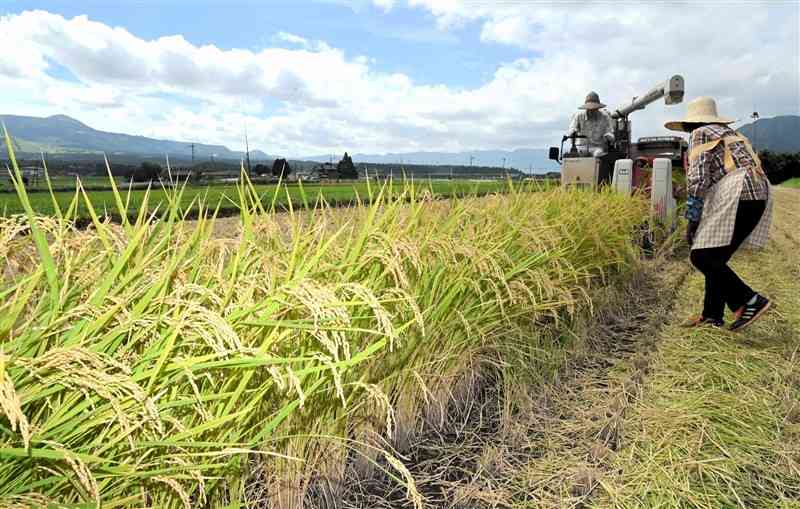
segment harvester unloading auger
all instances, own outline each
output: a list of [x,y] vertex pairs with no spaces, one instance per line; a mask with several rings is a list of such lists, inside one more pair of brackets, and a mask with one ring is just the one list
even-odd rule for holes
[[[630,114],[643,108],[663,97],[667,106],[681,103],[684,95],[684,81],[682,76],[676,75],[651,89],[645,95],[633,99],[631,103],[614,110],[611,114],[615,140],[609,144],[607,153],[599,157],[592,156],[581,142],[586,140],[586,136],[577,132],[562,138],[560,152],[558,147],[550,147],[549,158],[561,162],[561,182],[563,186],[583,186],[595,189],[602,185],[610,184],[617,191],[629,194],[633,192],[635,180],[632,152]],[[670,222],[674,215],[675,205],[672,189],[672,158],[659,158],[654,158],[650,184],[652,211],[654,217],[664,222]],[[568,140],[572,141],[568,152],[564,152],[564,143]]]

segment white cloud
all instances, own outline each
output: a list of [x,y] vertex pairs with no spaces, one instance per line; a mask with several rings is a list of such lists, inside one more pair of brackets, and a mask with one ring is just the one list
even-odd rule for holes
[[373,0],[373,4],[378,7],[384,10],[384,11],[388,11],[392,9],[395,3],[395,0]]
[[292,44],[307,48],[311,46],[310,42],[305,38],[294,34],[281,31],[277,34],[275,38],[279,41],[283,41]]
[[[453,30],[468,23],[479,23],[481,41],[514,46],[532,52],[536,57],[526,73],[534,80],[530,84],[539,92],[556,91],[559,97],[553,97],[553,105],[562,105],[561,97],[570,96],[574,104],[590,89],[597,90],[609,106],[621,105],[673,74],[682,74],[686,80],[686,99],[712,94],[731,115],[744,119],[757,107],[763,116],[800,113],[800,6],[795,2],[752,2],[748,1],[621,3],[611,4],[605,1],[576,4],[572,2],[474,2],[458,0],[407,0],[409,6],[425,9],[435,15],[442,30]],[[682,115],[686,105],[670,108],[654,105],[632,117],[640,134],[662,130],[663,120]],[[560,59],[564,65],[551,65]]]
[[[558,141],[570,117],[589,89],[596,89],[609,106],[620,105],[676,72],[686,76],[687,99],[701,95],[716,95],[725,114],[745,119],[755,105],[763,116],[798,112],[798,7],[794,4],[724,4],[621,4],[611,9],[607,2],[585,5],[530,2],[477,3],[454,0],[407,0],[409,6],[431,11],[441,30],[451,32],[476,23],[483,44],[513,45],[530,52],[530,57],[499,64],[493,76],[478,88],[455,89],[442,85],[419,85],[405,74],[377,72],[369,55],[350,56],[327,44],[282,31],[274,39],[297,47],[254,51],[194,45],[179,35],[145,40],[119,27],[111,27],[82,16],[68,19],[39,10],[0,18],[0,32],[14,42],[14,52],[0,53],[0,111],[21,114],[72,114],[95,128],[240,147],[244,122],[248,125],[251,145],[271,153],[294,155],[345,150],[356,151],[454,150],[545,146]],[[660,134],[664,120],[681,115],[686,107],[654,106],[633,116],[636,135]],[[49,75],[52,62],[69,70],[80,82],[66,81]]]
[[45,97],[49,103],[63,109],[84,108],[120,108],[124,106],[125,102],[119,90],[112,86],[99,84],[86,86],[56,82],[49,86],[45,90]]

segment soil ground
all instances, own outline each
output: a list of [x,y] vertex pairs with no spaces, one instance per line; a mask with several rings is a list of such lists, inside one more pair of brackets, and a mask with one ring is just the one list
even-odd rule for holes
[[[491,372],[477,385],[470,405],[454,409],[448,427],[426,426],[403,457],[428,508],[638,507],[681,508],[800,508],[800,255],[800,190],[778,188],[771,240],[766,250],[737,253],[730,265],[755,289],[773,300],[775,308],[744,331],[735,334],[724,329],[685,329],[678,326],[684,318],[701,310],[703,279],[688,263],[686,251],[647,261],[628,282],[601,297],[590,322],[579,325],[557,371],[548,381],[510,388]],[[339,507],[412,507],[405,497],[405,489],[382,477],[359,478],[354,475],[345,491],[332,505]]]

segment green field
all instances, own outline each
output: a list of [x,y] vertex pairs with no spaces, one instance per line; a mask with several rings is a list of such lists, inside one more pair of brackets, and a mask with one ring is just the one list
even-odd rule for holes
[[[294,207],[304,206],[304,199],[312,206],[320,197],[330,204],[339,204],[365,200],[369,193],[366,182],[356,183],[291,185],[285,186],[276,194],[278,186],[274,184],[253,186],[264,205],[270,207],[274,198],[276,206],[285,207],[291,201]],[[193,212],[200,201],[210,208],[219,207],[222,212],[233,213],[239,209],[238,187],[232,184],[212,184],[201,186],[187,186],[182,193],[179,208],[184,212]],[[416,186],[420,189],[426,189],[436,196],[443,197],[476,194],[480,195],[505,190],[509,184],[503,181],[423,181]],[[28,194],[32,207],[40,215],[56,215],[55,203],[63,213],[77,197],[75,192],[36,192]],[[99,190],[85,193],[96,211],[117,215],[116,201],[112,190]],[[25,213],[16,193],[0,193],[0,215],[5,216]],[[141,189],[127,190],[120,188],[122,199],[126,201],[128,214],[135,215],[148,191]],[[159,188],[149,191],[149,209],[153,210],[157,205],[166,206],[167,198],[174,190]],[[85,197],[79,196],[76,218],[89,218]],[[376,189],[380,184],[372,183],[372,188]],[[391,187],[400,187],[399,183]]]
[[[52,188],[57,190],[72,189],[77,189],[77,179],[75,176],[58,175],[49,177]],[[86,188],[110,187],[110,182],[108,176],[81,176],[81,184]],[[31,190],[48,190],[47,183],[43,177],[30,181],[26,189]],[[13,182],[7,174],[0,177],[0,191],[14,191]],[[124,186],[128,184],[121,179],[115,178],[117,186]]]
[[785,187],[794,188],[800,188],[800,177],[796,177],[783,182],[781,185]]

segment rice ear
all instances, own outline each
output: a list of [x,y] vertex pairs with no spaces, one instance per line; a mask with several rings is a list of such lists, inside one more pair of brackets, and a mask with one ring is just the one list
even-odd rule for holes
[[[482,361],[511,365],[515,349],[516,334],[525,326],[575,313],[601,275],[625,270],[631,248],[630,230],[647,212],[642,202],[612,195],[519,190],[479,198],[480,187],[456,200],[442,200],[434,182],[396,182],[370,188],[369,201],[359,208],[332,210],[321,196],[316,210],[277,214],[279,197],[294,198],[289,186],[264,197],[245,177],[238,190],[241,221],[227,239],[213,237],[214,213],[193,224],[183,220],[186,186],[113,196],[118,210],[137,209],[136,220],[114,226],[97,210],[89,229],[75,228],[78,206],[99,206],[88,190],[60,217],[48,220],[34,214],[0,221],[0,253],[10,253],[0,280],[0,296],[19,296],[0,311],[13,310],[13,318],[0,319],[3,347],[0,383],[0,418],[13,433],[0,434],[0,450],[14,452],[0,456],[0,478],[16,480],[0,489],[0,502],[31,484],[58,503],[75,503],[76,490],[110,504],[146,506],[258,505],[270,490],[253,486],[292,486],[287,502],[303,500],[315,478],[340,476],[345,468],[353,429],[371,435],[369,458],[381,461],[415,507],[425,504],[410,472],[388,444],[412,434],[426,414],[445,422],[446,411],[425,411],[463,393],[449,385]],[[63,476],[37,473],[63,471],[67,461],[80,487]],[[52,439],[51,445],[37,443],[39,433]],[[203,203],[192,203],[195,210],[210,211]],[[35,229],[40,235],[20,235],[20,231]],[[286,478],[268,480],[278,470]]]

